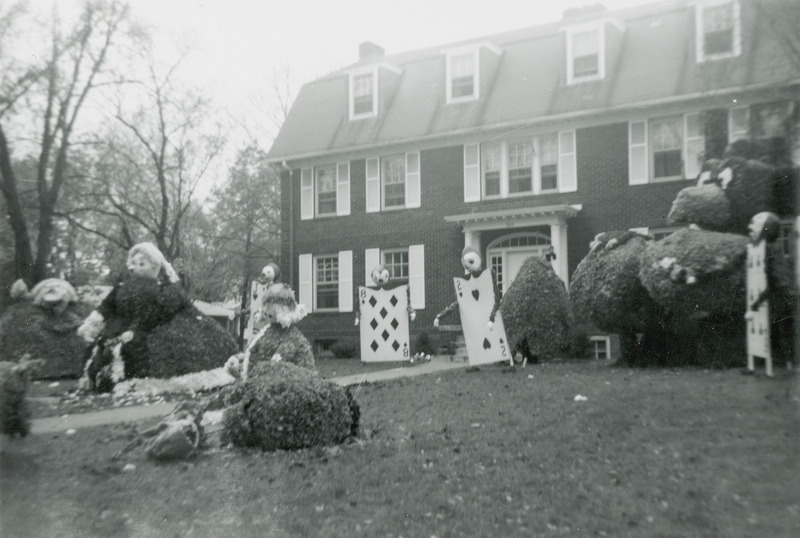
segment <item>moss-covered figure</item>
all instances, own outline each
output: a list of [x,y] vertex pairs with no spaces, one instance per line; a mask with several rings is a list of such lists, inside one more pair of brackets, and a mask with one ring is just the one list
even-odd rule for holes
[[177,274],[158,249],[150,243],[139,243],[128,252],[128,265],[131,275],[112,289],[97,309],[85,319],[78,332],[86,341],[91,342],[81,386],[90,390],[109,390],[122,379],[149,377],[169,377],[221,367],[229,357],[237,351],[236,341],[220,325],[197,310],[181,289]]
[[249,370],[249,365],[262,362],[287,362],[313,370],[315,366],[315,361],[310,343],[295,324],[306,316],[305,306],[296,304],[293,290],[286,284],[273,284],[265,290],[263,297],[263,315],[268,324],[250,342],[244,356],[244,362],[242,366],[242,378],[247,378]]
[[78,302],[76,293],[72,286],[64,280],[52,278],[41,281],[30,292],[22,279],[14,283],[11,294],[13,302],[0,319],[0,352],[5,360],[17,362],[27,355],[32,359],[41,359],[44,363],[31,375],[38,379],[78,377],[82,371],[85,343],[75,332],[90,308]]
[[229,406],[223,414],[224,440],[240,447],[254,447],[266,450],[292,450],[340,443],[357,432],[360,411],[356,402],[345,388],[322,378],[312,370],[282,361],[278,362],[260,362],[251,364],[247,379],[233,389],[228,397]]
[[531,256],[524,261],[518,273],[500,302],[500,310],[511,349],[518,351],[529,361],[534,362],[538,359],[546,360],[555,357],[569,346],[572,322],[572,316],[567,292],[563,281],[555,274],[549,261],[539,257]]
[[26,395],[31,375],[44,364],[44,360],[31,360],[25,358],[18,362],[0,361],[0,433],[13,437],[17,436],[24,437],[30,432],[30,411],[27,404]]
[[[616,251],[620,242],[617,238],[606,241],[602,251],[595,245],[573,274],[572,299],[578,315],[604,331],[620,333],[624,361],[629,364],[690,365],[723,367],[744,366],[746,360],[744,319],[746,287],[747,226],[752,216],[775,206],[789,212],[785,194],[795,173],[773,167],[751,143],[733,143],[721,159],[705,161],[696,185],[680,190],[673,203],[667,222],[687,226],[658,241],[626,241],[627,248],[614,254],[608,247],[614,242]],[[778,293],[790,303],[794,295],[792,278]],[[792,313],[784,307],[784,318],[791,318]],[[774,256],[783,263],[782,253]]]

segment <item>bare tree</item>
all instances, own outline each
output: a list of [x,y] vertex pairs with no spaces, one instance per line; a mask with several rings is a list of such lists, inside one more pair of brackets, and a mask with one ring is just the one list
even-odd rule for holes
[[[96,88],[111,81],[104,77],[107,57],[115,44],[114,40],[129,17],[127,6],[114,2],[89,1],[85,4],[77,21],[68,31],[62,33],[59,17],[53,13],[47,56],[33,60],[17,58],[6,52],[9,41],[25,32],[16,32],[25,12],[21,4],[13,5],[4,13],[0,13],[0,76],[0,188],[5,198],[7,215],[15,239],[14,273],[16,278],[24,278],[30,285],[46,277],[51,250],[58,199],[68,178],[69,155],[77,125],[90,93]],[[12,163],[12,139],[24,145],[27,133],[21,132],[10,139],[10,133],[23,124],[34,124],[37,130],[35,148],[37,163],[34,181],[37,216],[34,239],[36,244],[33,249],[31,231],[25,217],[18,178]]]
[[210,101],[206,98],[178,85],[176,74],[180,61],[161,73],[152,58],[147,71],[147,79],[135,84],[135,92],[126,91],[117,98],[116,125],[111,126],[96,140],[98,155],[92,177],[86,184],[85,203],[64,216],[85,230],[105,238],[123,249],[130,249],[137,241],[148,240],[154,242],[169,260],[174,260],[182,254],[182,227],[190,212],[198,210],[199,206],[193,203],[198,186],[209,172],[211,165],[225,144],[218,125],[209,125]]

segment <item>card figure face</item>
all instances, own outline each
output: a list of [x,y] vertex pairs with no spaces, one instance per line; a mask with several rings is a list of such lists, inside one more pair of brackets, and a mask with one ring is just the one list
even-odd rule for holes
[[[747,323],[747,354],[766,359],[771,359],[771,350],[769,312],[769,301],[763,301],[758,309]],[[755,245],[749,244],[747,251],[747,306],[748,310],[767,287],[766,264],[766,241],[761,241]]]
[[454,281],[463,331],[470,365],[475,365],[506,361],[510,361],[511,354],[509,349],[502,319],[499,310],[496,314],[492,331],[487,326],[494,303],[494,290],[491,272],[485,269],[479,277],[468,279],[455,277]]
[[359,287],[360,326],[361,358],[362,362],[383,362],[408,360],[410,356],[409,340],[408,285],[402,285],[389,290]]
[[257,335],[260,331],[267,323],[263,315],[263,306],[262,299],[267,286],[254,280],[251,284],[250,303],[250,314],[244,336],[245,340],[249,340],[253,337]]

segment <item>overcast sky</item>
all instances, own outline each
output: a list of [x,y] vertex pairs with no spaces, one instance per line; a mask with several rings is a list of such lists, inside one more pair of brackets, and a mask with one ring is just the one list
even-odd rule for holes
[[[133,0],[131,4],[135,13],[162,31],[196,47],[187,73],[208,89],[236,115],[247,115],[249,107],[264,106],[263,96],[269,92],[267,86],[273,72],[283,73],[289,67],[295,87],[356,61],[360,42],[371,41],[383,47],[387,55],[560,20],[565,9],[595,3],[587,0],[199,0]],[[606,0],[603,4],[611,10],[646,3],[647,0]]]
[[[200,87],[219,104],[221,116],[226,110],[237,125],[246,125],[247,129],[231,134],[228,156],[241,147],[248,136],[256,136],[264,149],[268,150],[278,129],[270,120],[269,108],[274,102],[271,82],[277,73],[280,80],[287,81],[285,73],[289,69],[292,88],[296,94],[302,84],[357,61],[359,43],[372,41],[391,54],[450,43],[560,20],[565,9],[595,4],[590,0],[219,0],[129,0],[134,16],[150,27],[156,37],[156,54],[170,64],[171,48],[178,45],[191,51],[180,72]],[[39,13],[47,13],[55,4],[65,19],[79,11],[82,0],[27,0]],[[649,3],[653,0],[606,0],[601,3],[611,10]]]

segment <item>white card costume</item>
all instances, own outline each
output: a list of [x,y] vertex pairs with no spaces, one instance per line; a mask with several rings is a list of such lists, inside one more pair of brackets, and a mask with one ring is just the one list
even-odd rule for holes
[[250,313],[244,337],[248,341],[260,332],[267,322],[263,313],[263,303],[262,299],[266,289],[267,284],[263,284],[257,281],[251,281],[250,306]]
[[360,324],[361,359],[363,362],[396,361],[406,361],[410,359],[410,349],[408,301],[408,285],[401,285],[391,289],[359,287]]
[[753,370],[754,366],[754,357],[764,358],[767,362],[767,372],[771,374],[771,352],[769,306],[769,300],[762,300],[756,311],[750,311],[751,305],[755,304],[767,288],[766,257],[766,241],[762,240],[755,244],[748,244],[747,253],[747,309],[752,313],[747,319],[747,339],[748,369]]
[[491,271],[485,269],[479,276],[468,279],[464,278],[454,277],[454,282],[462,327],[470,365],[478,365],[504,361],[509,362],[511,355],[500,311],[496,313],[492,330],[487,327],[495,303],[494,286]]

